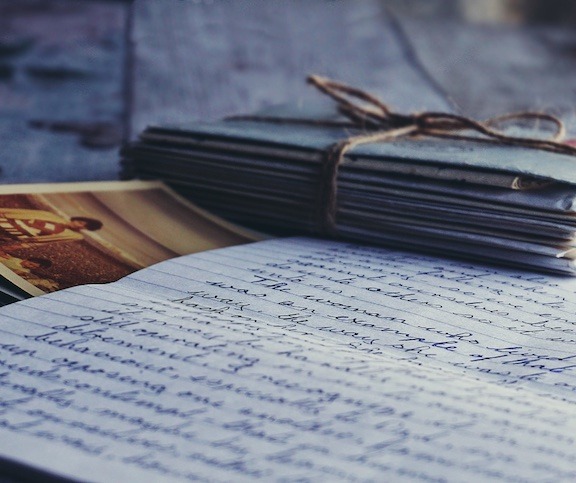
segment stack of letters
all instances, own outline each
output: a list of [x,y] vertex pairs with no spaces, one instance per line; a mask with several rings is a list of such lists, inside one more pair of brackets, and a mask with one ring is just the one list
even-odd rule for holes
[[[485,142],[421,137],[360,145],[347,152],[339,170],[335,232],[339,237],[416,249],[565,273],[576,273],[573,261],[576,256],[576,157],[533,149]],[[258,120],[247,118],[174,127],[151,127],[144,131],[137,142],[126,148],[124,162],[128,172],[140,177],[162,179],[202,206],[232,220],[267,231],[286,233],[317,232],[319,211],[317,195],[321,179],[321,163],[326,149],[356,133],[345,128],[323,124],[268,121],[264,117]],[[295,117],[287,108],[282,115]]]

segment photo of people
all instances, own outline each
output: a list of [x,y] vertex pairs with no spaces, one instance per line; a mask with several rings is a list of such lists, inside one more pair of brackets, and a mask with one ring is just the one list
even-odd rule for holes
[[93,218],[81,217],[71,217],[70,220],[66,220],[55,214],[47,211],[15,208],[0,208],[0,245],[4,250],[33,247],[38,244],[77,240],[83,239],[82,230],[94,231],[102,228],[102,222]]
[[83,183],[48,185],[4,186],[0,192],[0,276],[32,296],[86,283],[104,283],[116,280],[136,270],[175,256],[253,241],[259,236],[215,217],[185,201],[161,183],[134,181],[106,183]]

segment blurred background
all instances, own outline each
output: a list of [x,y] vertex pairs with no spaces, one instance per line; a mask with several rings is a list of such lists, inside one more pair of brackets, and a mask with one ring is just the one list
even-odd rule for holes
[[532,24],[557,24],[572,25],[576,24],[576,3],[572,0],[430,0],[426,1],[418,0],[382,0],[405,14],[420,16],[443,16],[463,19],[467,21],[483,23]]
[[521,109],[553,110],[574,126],[576,99],[576,0],[95,0],[0,0],[0,183],[118,179],[119,147],[149,124],[210,120],[283,102],[299,101],[310,95],[303,78],[311,72],[332,76],[375,92],[400,109],[447,109],[480,118]]

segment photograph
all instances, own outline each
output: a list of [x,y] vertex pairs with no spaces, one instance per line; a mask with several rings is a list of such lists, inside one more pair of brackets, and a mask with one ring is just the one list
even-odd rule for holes
[[29,295],[39,295],[82,284],[111,282],[142,268],[176,256],[254,241],[259,238],[255,233],[228,223],[185,201],[160,182],[133,181],[129,182],[76,183],[43,185],[4,186],[0,192],[0,275]]

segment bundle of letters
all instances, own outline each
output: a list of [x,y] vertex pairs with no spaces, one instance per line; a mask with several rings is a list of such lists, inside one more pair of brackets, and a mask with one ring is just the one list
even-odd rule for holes
[[[414,136],[385,142],[364,143],[346,152],[339,167],[335,197],[335,220],[330,235],[350,239],[556,272],[575,274],[576,242],[576,157],[537,149],[471,140],[456,140]],[[148,127],[138,140],[124,149],[124,162],[127,172],[138,177],[164,180],[201,206],[234,221],[269,232],[289,233],[318,232],[320,211],[318,193],[322,181],[322,163],[327,149],[357,133],[349,128],[320,122],[278,122],[279,118],[332,119],[319,111],[304,113],[285,108],[273,110],[273,116],[250,117],[172,127]]]

